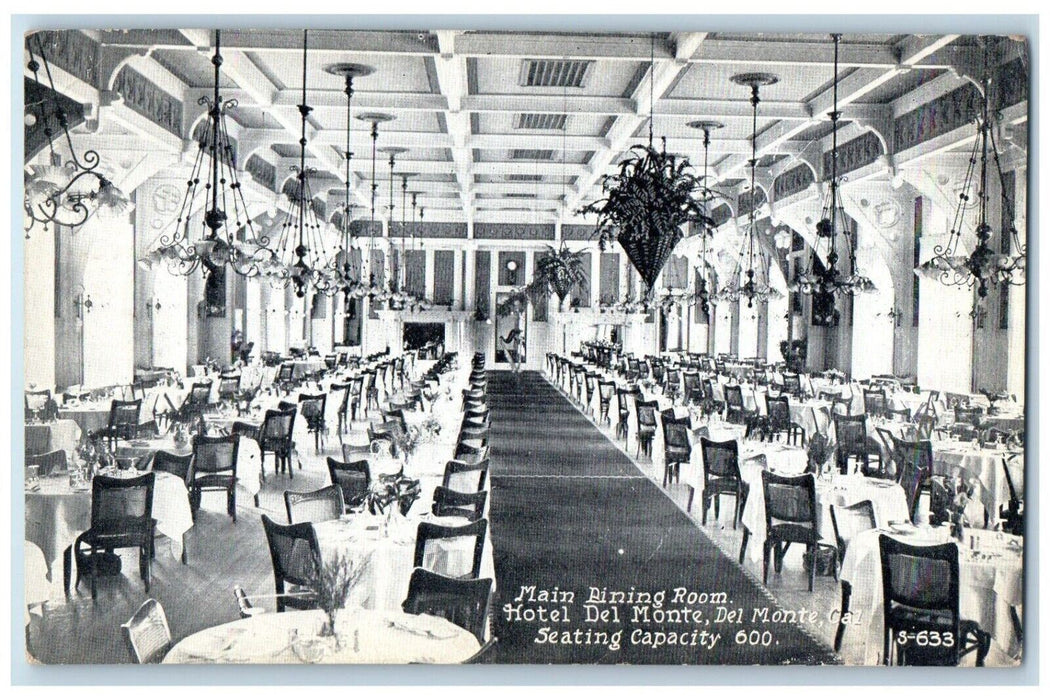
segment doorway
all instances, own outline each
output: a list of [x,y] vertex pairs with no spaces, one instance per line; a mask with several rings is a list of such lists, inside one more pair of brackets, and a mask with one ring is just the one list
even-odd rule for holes
[[[511,361],[507,345],[503,342],[514,329],[519,329],[521,341],[518,345],[517,360],[519,366],[524,366],[527,358],[527,345],[528,341],[527,324],[527,316],[524,308],[519,305],[515,304],[513,308],[504,315],[497,315],[493,327],[494,331],[495,365],[509,366]],[[501,309],[513,294],[501,292],[496,294],[496,308]]]

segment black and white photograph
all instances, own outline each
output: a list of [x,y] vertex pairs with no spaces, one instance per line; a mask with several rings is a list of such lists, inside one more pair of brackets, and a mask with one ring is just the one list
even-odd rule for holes
[[11,231],[24,251],[20,321],[24,376],[14,378],[16,434],[24,428],[24,509],[22,609],[15,612],[14,653],[36,669],[127,664],[396,665],[400,664],[1023,667],[1026,659],[1026,386],[1027,242],[1032,35],[930,33],[918,19],[903,33],[771,30],[755,15],[750,31],[703,31],[702,15],[652,31],[496,28],[366,29],[347,14],[342,24],[270,26],[202,15],[182,24],[112,23],[71,29],[58,15],[37,23],[20,37],[23,105],[12,122],[24,134],[23,229]]

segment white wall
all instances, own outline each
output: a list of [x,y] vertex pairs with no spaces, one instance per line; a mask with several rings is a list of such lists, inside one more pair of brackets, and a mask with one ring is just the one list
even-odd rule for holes
[[38,388],[55,389],[55,234],[51,226],[48,231],[42,231],[38,225],[24,241],[24,375],[26,387],[33,385]]

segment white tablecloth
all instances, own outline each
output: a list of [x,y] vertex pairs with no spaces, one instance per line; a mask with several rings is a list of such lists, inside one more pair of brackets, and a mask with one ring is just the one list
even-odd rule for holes
[[[1004,461],[1011,453],[997,448],[982,448],[973,444],[948,441],[933,441],[934,471],[939,474],[953,476],[961,473],[968,477],[976,479],[980,486],[979,497],[987,512],[994,518],[998,516],[1000,506],[1006,505],[1009,501],[1009,489],[1004,470]],[[1023,459],[1020,455],[1007,461],[1012,479],[1019,496],[1023,495],[1024,482]]]
[[[341,520],[315,523],[314,527],[322,554],[326,557],[345,556],[357,565],[362,562],[365,569],[351,596],[354,605],[377,610],[399,610],[407,595],[412,570],[417,528],[421,520],[447,525],[463,526],[469,521],[460,517],[442,518],[427,516],[406,518],[396,514],[388,520],[387,515],[356,514]],[[425,568],[445,575],[458,576],[471,571],[475,538],[459,538],[448,543],[433,543],[428,546],[429,557],[423,562]],[[486,538],[479,578],[495,578],[491,542]]]
[[[413,615],[391,610],[376,611],[351,608],[338,612],[334,629],[340,640],[339,647],[313,659],[314,663],[355,664],[461,663],[477,652],[480,646],[474,635],[442,618],[426,615]],[[233,663],[296,664],[312,657],[306,648],[319,632],[327,617],[321,610],[262,614],[198,632],[177,643],[168,653],[162,663]]]
[[[1010,606],[1021,606],[1023,599],[1023,563],[1020,546],[1021,538],[988,531],[965,530],[959,558],[960,580],[960,614],[962,618],[977,622],[984,631],[992,634],[994,642],[1007,656],[1016,653],[1019,646],[1015,637],[1009,612]],[[871,624],[848,628],[847,635],[865,635],[865,661],[875,664],[882,647],[883,618],[882,577],[878,541],[881,530],[870,530],[856,535],[850,540],[839,577],[852,585],[850,610],[861,613],[863,622],[869,620]],[[928,545],[950,541],[948,528],[922,529],[913,535],[893,535],[903,541],[918,545]],[[969,550],[969,540],[972,535],[975,541],[976,550]]]
[[[78,535],[87,530],[91,524],[91,487],[75,491],[69,484],[68,476],[41,478],[36,489],[26,491],[26,539],[40,547],[53,572],[66,547],[72,545]],[[153,498],[153,517],[157,522],[157,531],[170,538],[173,556],[180,557],[182,553],[182,537],[193,525],[187,490],[183,481],[171,474],[157,473]],[[138,475],[136,471],[128,475]]]

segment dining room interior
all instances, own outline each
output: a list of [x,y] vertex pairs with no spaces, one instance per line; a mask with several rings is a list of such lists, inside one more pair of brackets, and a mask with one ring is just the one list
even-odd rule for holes
[[1016,666],[1025,661],[1026,285],[1030,47],[1024,36],[912,33],[415,31],[320,28],[33,29],[24,38],[24,283],[25,647],[33,664],[726,664]]

